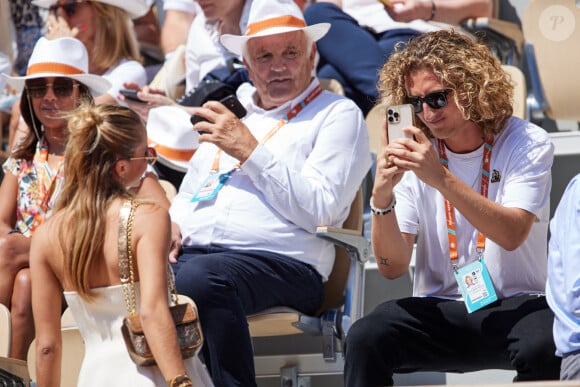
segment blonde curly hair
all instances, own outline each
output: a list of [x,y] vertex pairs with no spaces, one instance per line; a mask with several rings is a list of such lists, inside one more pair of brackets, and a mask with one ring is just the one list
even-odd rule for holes
[[[412,39],[406,44],[400,44],[382,68],[378,88],[382,100],[394,104],[406,103],[407,94],[406,85],[411,72],[422,69],[431,69],[447,89],[452,91],[447,95],[453,98],[464,118],[477,124],[483,131],[484,138],[488,138],[504,129],[508,119],[513,113],[513,84],[510,77],[502,68],[500,63],[492,54],[487,46],[453,30],[443,30],[420,35]],[[427,126],[418,120],[417,124],[428,136],[434,137]]]

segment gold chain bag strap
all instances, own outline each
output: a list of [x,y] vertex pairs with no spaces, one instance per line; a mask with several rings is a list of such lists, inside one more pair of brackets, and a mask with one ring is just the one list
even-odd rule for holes
[[[130,356],[134,363],[140,366],[150,366],[156,363],[142,328],[140,316],[137,312],[136,307],[135,277],[132,250],[132,227],[135,210],[141,203],[129,199],[121,208],[120,213],[118,245],[119,253],[119,269],[126,307],[129,314],[124,320],[121,328],[124,340]],[[194,303],[179,303],[175,285],[173,271],[167,261],[167,269],[168,285],[173,305],[169,307],[176,328],[179,347],[184,359],[197,355],[203,344],[203,337],[196,307]]]

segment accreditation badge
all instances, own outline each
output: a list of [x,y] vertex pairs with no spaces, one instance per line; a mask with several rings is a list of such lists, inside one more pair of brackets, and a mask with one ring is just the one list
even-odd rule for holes
[[216,197],[218,192],[224,185],[226,181],[230,178],[233,171],[229,171],[221,174],[216,173],[212,173],[206,178],[193,196],[190,202],[198,202],[212,200]]
[[497,296],[495,291],[488,271],[482,258],[477,260],[459,269],[454,272],[455,278],[459,286],[459,289],[463,297],[468,312],[471,313],[497,300]]

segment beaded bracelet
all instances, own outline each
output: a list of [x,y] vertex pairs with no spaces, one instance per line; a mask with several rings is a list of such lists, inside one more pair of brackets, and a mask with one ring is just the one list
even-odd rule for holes
[[382,209],[374,206],[372,198],[371,197],[370,204],[370,208],[372,213],[376,215],[385,215],[393,211],[394,208],[396,204],[396,199],[393,193],[393,198],[391,202],[387,208]]

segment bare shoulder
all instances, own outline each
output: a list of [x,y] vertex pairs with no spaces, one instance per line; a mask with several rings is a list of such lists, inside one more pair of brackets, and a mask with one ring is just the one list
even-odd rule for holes
[[35,231],[31,239],[31,258],[36,255],[36,259],[43,258],[50,260],[53,257],[57,257],[56,250],[59,245],[60,232],[59,231],[63,224],[63,213],[58,213],[53,216],[42,223]]
[[148,232],[157,232],[164,227],[169,227],[170,221],[168,209],[152,201],[141,201],[135,211],[135,227],[140,229],[144,234]]

